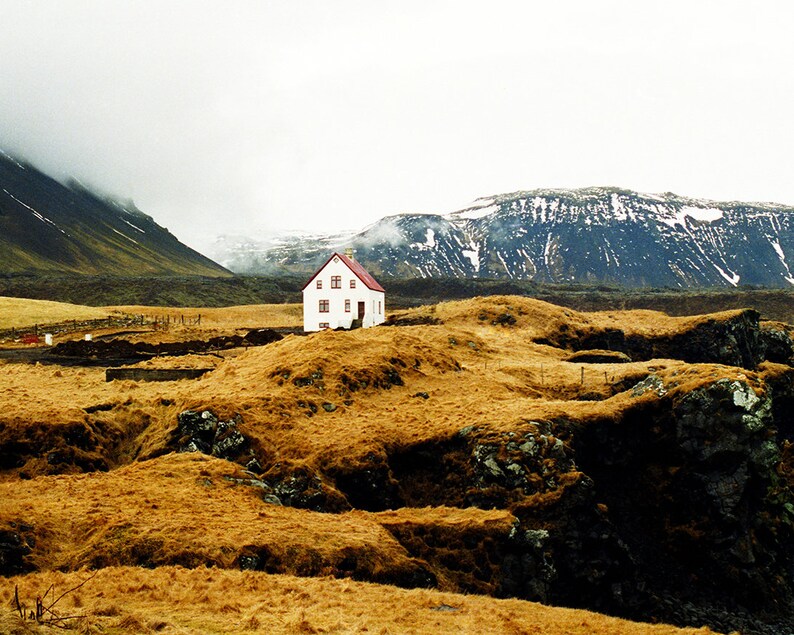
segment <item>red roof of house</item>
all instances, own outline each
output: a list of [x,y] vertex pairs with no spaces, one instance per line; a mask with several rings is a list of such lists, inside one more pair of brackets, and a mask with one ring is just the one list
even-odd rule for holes
[[304,286],[302,290],[306,288],[326,266],[334,257],[338,257],[369,289],[386,293],[383,287],[376,281],[372,275],[367,272],[361,264],[356,261],[349,258],[343,254],[334,252],[325,262],[311,277]]

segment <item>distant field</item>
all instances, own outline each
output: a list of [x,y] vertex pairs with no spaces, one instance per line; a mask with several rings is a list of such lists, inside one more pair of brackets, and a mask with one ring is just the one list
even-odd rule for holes
[[[538,299],[582,311],[645,309],[661,311],[670,315],[694,315],[741,308],[753,308],[759,311],[764,319],[794,323],[794,289],[717,288],[684,290],[649,288],[622,288],[601,284],[580,285],[544,284],[518,280],[454,279],[398,279],[382,278],[381,282],[387,290],[387,309],[391,310],[479,296],[516,295]],[[95,306],[132,305],[167,307],[221,307],[251,305],[296,304],[301,302],[301,290],[306,278],[296,277],[235,276],[231,278],[173,277],[138,277],[80,276],[62,277],[0,276],[0,296],[35,298]]]
[[302,325],[302,308],[300,304],[266,304],[212,308],[175,308],[134,305],[102,307],[89,307],[59,302],[17,298],[0,297],[0,330],[29,328],[35,325],[55,324],[63,322],[102,319],[115,314],[142,315],[147,322],[167,323],[170,328],[184,327],[192,332],[207,331],[210,335],[238,330],[259,328],[298,327]]
[[210,328],[229,329],[291,327],[301,326],[303,317],[301,304],[260,304],[217,308],[179,308],[140,306],[135,305],[107,307],[121,312],[136,315],[144,315],[146,319],[161,321],[168,318],[171,323],[181,324],[184,318],[185,322],[196,324],[200,318],[200,326]]
[[37,324],[48,324],[72,320],[81,320],[100,319],[108,317],[109,311],[103,308],[89,307],[58,302],[4,297],[0,297],[0,329],[27,327]]

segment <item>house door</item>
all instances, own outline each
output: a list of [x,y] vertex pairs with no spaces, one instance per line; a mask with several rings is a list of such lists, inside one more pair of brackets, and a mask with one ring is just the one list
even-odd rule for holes
[[365,311],[365,302],[363,301],[359,301],[358,304],[358,317],[359,321],[364,319]]

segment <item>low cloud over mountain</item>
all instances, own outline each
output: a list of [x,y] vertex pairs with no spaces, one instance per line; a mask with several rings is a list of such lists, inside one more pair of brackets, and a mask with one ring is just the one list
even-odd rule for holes
[[185,275],[228,276],[230,272],[187,246],[141,211],[130,201],[123,202],[95,193],[76,182],[64,186],[31,166],[0,153],[0,274],[108,274],[128,276],[143,275]]

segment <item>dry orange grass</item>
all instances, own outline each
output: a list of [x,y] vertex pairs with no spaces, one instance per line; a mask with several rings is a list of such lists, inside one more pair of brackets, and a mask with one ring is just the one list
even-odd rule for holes
[[[212,569],[186,569],[168,566],[152,570],[115,566],[100,570],[93,579],[58,603],[64,613],[87,615],[74,623],[82,633],[151,633],[178,634],[263,633],[271,634],[320,633],[345,634],[362,633],[432,635],[447,633],[538,635],[705,635],[715,632],[707,628],[695,629],[637,623],[580,610],[550,607],[519,600],[505,600],[420,589],[409,590],[348,580],[296,578],[292,576]],[[19,585],[20,599],[29,606],[52,583],[59,594],[89,578],[90,572],[65,573],[49,572],[8,579],[0,588],[0,600],[5,608],[0,617],[0,631],[11,634],[52,632],[47,627],[21,622],[11,609],[14,585]]]
[[[184,361],[184,365],[216,367],[214,371],[197,380],[151,384],[128,381],[105,382],[102,370],[0,364],[0,412],[7,412],[5,435],[20,429],[40,430],[56,435],[62,426],[83,426],[105,430],[119,425],[134,432],[120,450],[119,461],[130,455],[151,456],[160,453],[181,409],[213,409],[223,417],[242,415],[245,434],[257,438],[275,454],[325,466],[354,462],[364,455],[412,445],[427,439],[448,438],[467,425],[506,430],[518,428],[527,422],[564,416],[584,420],[593,417],[613,417],[639,401],[624,390],[652,373],[659,375],[671,390],[691,388],[693,384],[723,377],[754,376],[752,372],[715,365],[692,365],[670,360],[614,364],[567,363],[565,351],[531,342],[556,320],[576,322],[591,317],[545,303],[523,298],[486,298],[423,308],[446,320],[443,325],[366,329],[348,332],[325,331],[305,337],[291,336],[268,346],[224,354],[225,359],[199,357]],[[479,318],[483,314],[495,316],[509,309],[518,318],[515,327],[503,327]],[[165,365],[183,365],[179,358],[166,358]],[[397,373],[403,385],[393,385],[390,373]],[[107,407],[100,412],[86,413],[99,404]],[[322,404],[332,404],[336,411],[326,412]],[[659,398],[653,392],[638,399]],[[415,396],[426,392],[428,399]]]
[[[238,465],[197,453],[168,455],[108,472],[40,477],[29,481],[0,483],[0,500],[4,500],[2,518],[32,524],[36,529],[38,547],[33,563],[39,569],[74,570],[84,566],[99,567],[120,563],[179,564],[233,567],[246,546],[266,548],[273,559],[298,573],[302,558],[312,557],[320,575],[331,573],[350,548],[372,560],[367,565],[376,575],[378,569],[399,571],[414,566],[408,553],[379,522],[377,514],[357,511],[341,514],[328,514],[264,503],[257,488],[232,481],[230,477],[247,478]],[[513,518],[509,513],[473,510],[451,510],[453,521],[474,523]],[[407,516],[414,519],[422,512],[409,511]]]
[[[18,479],[20,469],[32,477],[51,469],[43,457],[0,474],[2,519],[31,519],[51,537],[46,549],[37,550],[38,565],[48,569],[132,562],[143,553],[154,563],[233,566],[242,545],[265,545],[286,562],[289,548],[316,552],[319,575],[333,570],[346,546],[369,553],[373,569],[408,568],[416,564],[393,534],[413,524],[482,527],[511,523],[512,515],[501,511],[414,509],[375,514],[360,512],[331,515],[265,505],[253,488],[235,484],[223,477],[241,474],[235,465],[197,455],[173,455],[121,466],[163,453],[182,409],[213,409],[223,418],[242,415],[241,431],[273,456],[320,470],[349,468],[369,455],[381,456],[422,442],[449,439],[466,425],[498,432],[530,429],[534,422],[561,417],[585,423],[594,418],[612,418],[660,395],[653,391],[635,397],[627,388],[653,373],[661,379],[669,397],[723,377],[745,379],[760,390],[762,376],[786,370],[767,364],[757,373],[730,367],[665,360],[619,364],[570,363],[565,351],[531,341],[566,328],[584,331],[611,326],[638,333],[670,333],[714,316],[675,319],[650,311],[586,314],[524,298],[496,296],[403,311],[405,316],[435,316],[444,324],[315,333],[306,337],[290,336],[268,346],[228,352],[210,362],[216,369],[198,380],[156,383],[104,382],[104,369],[0,364],[0,438],[56,445],[78,430],[97,441],[82,452],[107,459],[111,472]],[[582,612],[569,612],[523,603],[413,591],[323,579],[314,580],[200,569],[192,572],[165,566],[156,572],[109,568],[100,572],[98,591],[81,590],[81,600],[94,623],[110,632],[363,632],[442,632],[673,633],[672,627],[638,625]],[[260,306],[202,311],[201,331],[171,329],[176,339],[248,327],[283,325],[288,317],[299,323],[299,306],[266,317]],[[27,590],[49,583],[61,574],[43,573],[23,578]],[[204,357],[159,361],[152,364],[203,364]],[[517,319],[512,327],[492,323],[507,312]],[[429,611],[440,604],[459,607],[461,611]],[[112,576],[124,576],[115,587]],[[141,307],[123,307],[138,314]]]
[[149,320],[166,316],[170,317],[172,323],[181,323],[182,316],[187,321],[196,321],[200,315],[201,326],[210,329],[246,329],[303,326],[302,304],[263,304],[261,305],[249,305],[215,308],[183,308],[151,307],[135,305],[108,307],[110,309],[134,315],[145,315]]
[[[176,308],[129,305],[105,307],[106,310],[135,316],[142,316],[147,323],[145,326],[137,327],[135,332],[126,332],[124,338],[134,342],[144,341],[151,343],[185,341],[211,338],[216,336],[243,335],[252,329],[285,327],[294,328],[302,326],[302,306],[297,304],[266,304],[225,307],[221,308]],[[113,335],[113,329],[101,330],[102,335]]]
[[[565,362],[561,350],[531,343],[525,329],[473,324],[372,329],[349,332],[321,332],[305,338],[291,337],[263,348],[253,349],[220,365],[194,394],[196,406],[220,408],[226,416],[239,411],[250,426],[265,435],[278,453],[306,458],[315,456],[323,465],[386,449],[410,445],[425,439],[450,437],[466,425],[480,425],[494,429],[515,429],[527,421],[564,416],[585,419],[595,416],[612,416],[639,401],[622,390],[655,372],[673,389],[682,384],[684,368],[704,381],[725,376],[738,376],[742,371],[714,365],[690,365],[669,359],[623,364],[582,364]],[[375,388],[375,383],[384,381],[391,369],[398,373],[403,385]],[[321,406],[327,402],[337,409],[326,413]],[[318,412],[312,416],[305,404],[313,404]],[[311,385],[295,386],[309,378]],[[428,400],[414,396],[426,392]],[[657,398],[654,393],[641,398]]]
[[581,331],[585,333],[595,328],[620,328],[627,334],[650,335],[656,336],[673,334],[710,320],[723,320],[739,314],[742,310],[733,310],[698,316],[673,317],[661,312],[649,310],[582,312],[526,297],[514,296],[488,296],[459,301],[452,301],[395,312],[395,316],[413,317],[426,316],[438,318],[446,324],[479,324],[483,326],[491,325],[492,321],[507,313],[516,319],[515,327],[531,338],[542,338],[562,330],[566,332]]
[[38,324],[48,324],[61,322],[69,320],[79,320],[102,319],[107,317],[111,314],[111,309],[89,307],[57,302],[6,297],[0,297],[0,329],[19,328],[28,327]]

